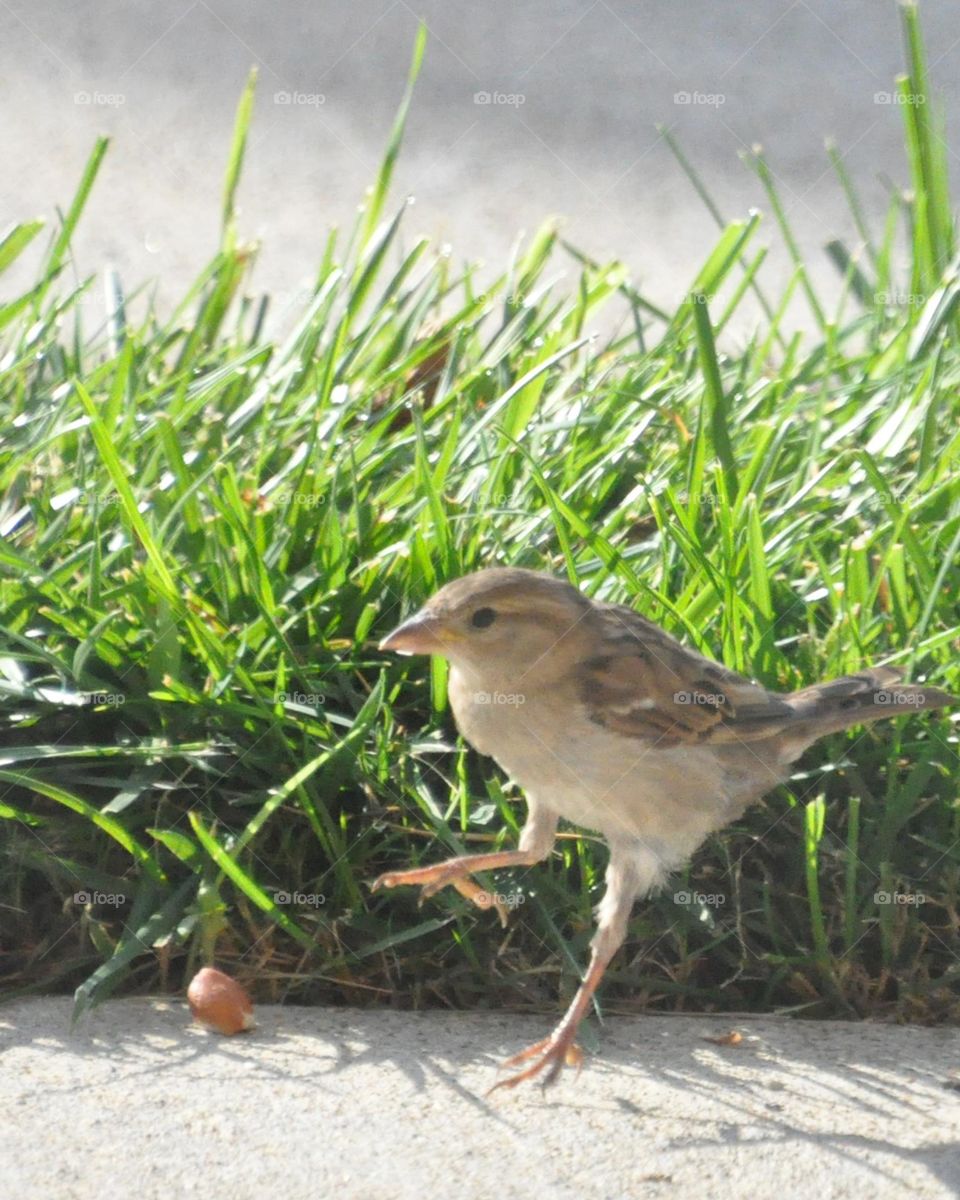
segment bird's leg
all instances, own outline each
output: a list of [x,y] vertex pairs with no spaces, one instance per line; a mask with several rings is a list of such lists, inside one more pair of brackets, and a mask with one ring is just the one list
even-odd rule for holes
[[505,922],[505,908],[488,892],[480,888],[468,878],[472,873],[505,867],[533,865],[546,857],[554,844],[558,815],[530,800],[528,815],[516,850],[461,856],[430,866],[386,873],[375,880],[371,890],[407,885],[421,885],[421,902],[450,884],[481,908],[497,907],[501,920]]
[[652,883],[649,871],[644,871],[634,857],[618,855],[618,847],[612,845],[610,862],[606,874],[607,889],[598,909],[598,927],[591,944],[591,956],[587,972],[563,1018],[548,1037],[528,1047],[505,1062],[503,1067],[513,1067],[532,1059],[533,1063],[525,1069],[494,1085],[491,1092],[503,1087],[511,1088],[547,1069],[542,1082],[545,1087],[555,1082],[564,1064],[581,1067],[583,1055],[575,1040],[578,1028],[588,1009],[606,968],[623,942],[634,899]]

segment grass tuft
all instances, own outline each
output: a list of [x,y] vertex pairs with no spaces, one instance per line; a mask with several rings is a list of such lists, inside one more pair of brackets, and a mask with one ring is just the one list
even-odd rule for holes
[[[893,198],[884,227],[872,231],[837,154],[831,155],[864,245],[829,250],[848,286],[836,319],[815,291],[760,154],[753,159],[794,266],[778,295],[764,279],[759,214],[727,223],[679,149],[682,163],[721,226],[717,243],[675,313],[662,312],[631,285],[621,263],[593,263],[546,224],[492,283],[432,252],[425,241],[399,249],[406,206],[388,211],[390,181],[425,40],[420,31],[407,93],[378,178],[350,236],[329,235],[311,295],[284,334],[265,334],[269,298],[248,295],[252,249],[237,241],[234,204],[254,97],[254,75],[241,98],[224,187],[222,245],[169,318],[137,310],[112,276],[102,325],[88,322],[91,279],[71,288],[62,271],[107,146],[98,142],[32,288],[0,305],[0,699],[0,967],[6,994],[76,988],[78,1013],[113,989],[173,989],[213,957],[267,998],[545,1008],[574,986],[603,882],[604,846],[568,830],[548,865],[495,880],[515,900],[508,932],[453,891],[418,913],[411,894],[370,894],[366,883],[384,869],[515,841],[524,806],[517,791],[455,737],[442,664],[385,660],[376,639],[447,579],[494,562],[565,573],[593,595],[633,604],[696,646],[782,690],[886,660],[957,692],[960,521],[956,241],[940,127],[926,105],[904,104],[911,191]],[[958,877],[957,736],[949,715],[935,714],[836,737],[811,751],[789,783],[703,848],[672,890],[639,908],[605,994],[608,1006],[896,1014],[920,1019],[956,1015]],[[904,95],[929,94],[914,8],[906,5]],[[752,293],[766,314],[747,345],[729,349],[723,331]],[[0,240],[1,272],[41,234],[42,222],[27,219]],[[798,287],[813,313],[813,335],[787,331],[783,314]],[[580,278],[568,294],[552,282],[559,258],[573,259]]]

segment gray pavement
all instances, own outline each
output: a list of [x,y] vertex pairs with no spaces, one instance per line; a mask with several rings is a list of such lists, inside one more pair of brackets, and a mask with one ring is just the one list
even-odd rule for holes
[[[427,22],[431,38],[397,177],[396,197],[416,196],[407,224],[408,244],[420,231],[451,245],[454,258],[503,263],[518,230],[532,231],[548,213],[564,214],[568,236],[594,254],[622,256],[655,300],[675,305],[712,244],[715,228],[654,127],[661,122],[675,131],[731,219],[764,202],[758,180],[738,161],[738,151],[763,142],[792,220],[821,280],[835,280],[821,246],[835,234],[856,239],[823,150],[823,136],[833,134],[873,214],[884,207],[885,177],[906,182],[899,109],[889,100],[903,59],[895,0],[752,0],[744,5],[705,0],[493,0],[483,5],[447,0],[279,0],[266,7],[258,0],[48,0],[5,0],[0,9],[4,169],[0,176],[0,224],[66,205],[96,132],[110,132],[114,143],[76,245],[83,274],[115,261],[128,288],[157,276],[161,300],[173,301],[217,244],[222,175],[236,102],[251,63],[261,67],[259,97],[242,193],[242,231],[265,241],[256,281],[291,304],[316,265],[328,224],[350,222],[365,185],[371,182],[401,90],[419,17]],[[955,0],[923,0],[931,70],[955,132],[960,128],[960,17]],[[778,248],[769,259],[774,292],[787,278],[786,258]]]
[[[580,1200],[686,1196],[895,1200],[956,1196],[960,1190],[960,1034],[956,1030],[759,1018],[651,1016],[607,1020],[599,1053],[545,1094],[530,1085],[485,1098],[501,1058],[544,1034],[547,1019],[504,1014],[426,1013],[266,1007],[258,1009],[259,1028],[228,1040],[191,1027],[185,1004],[175,1001],[107,1001],[77,1033],[69,1033],[69,1000],[43,998],[0,1007],[0,1195],[21,1200],[70,1200],[101,1195],[116,1200],[201,1196],[206,1200],[260,1200],[264,1196],[478,1200]],[[736,1027],[744,1036],[739,1046],[718,1046],[705,1039]]]

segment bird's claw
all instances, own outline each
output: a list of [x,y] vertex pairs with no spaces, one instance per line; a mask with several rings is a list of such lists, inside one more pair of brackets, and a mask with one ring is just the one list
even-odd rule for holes
[[575,1030],[565,1031],[556,1031],[548,1037],[528,1047],[504,1062],[502,1068],[517,1066],[533,1058],[537,1060],[529,1067],[499,1082],[489,1089],[487,1096],[500,1088],[513,1088],[525,1081],[533,1078],[546,1068],[546,1073],[540,1083],[544,1089],[556,1082],[564,1065],[577,1068],[578,1075],[583,1063],[583,1051],[574,1039]]
[[385,873],[379,876],[372,884],[372,891],[376,892],[382,888],[390,888],[407,885],[421,885],[421,901],[428,898],[444,887],[452,883],[463,874],[462,870],[451,870],[449,865],[440,863],[432,866]]
[[429,867],[384,873],[373,882],[371,890],[375,892],[381,889],[407,885],[420,886],[419,906],[446,886],[453,886],[462,895],[482,910],[496,909],[502,926],[507,926],[507,910],[502,901],[477,884],[460,868],[454,868],[447,864],[438,864]]

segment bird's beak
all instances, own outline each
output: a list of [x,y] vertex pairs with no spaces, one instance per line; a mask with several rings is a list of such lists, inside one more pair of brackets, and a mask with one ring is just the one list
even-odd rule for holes
[[398,627],[380,642],[379,649],[407,655],[420,654],[443,654],[445,650],[444,642],[449,640],[449,633],[437,619],[419,612]]

